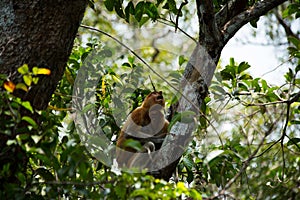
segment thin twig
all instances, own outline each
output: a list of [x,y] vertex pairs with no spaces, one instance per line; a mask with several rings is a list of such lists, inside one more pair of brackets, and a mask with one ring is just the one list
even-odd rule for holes
[[278,69],[278,68],[282,66],[286,63],[291,61],[294,57],[295,56],[290,56],[289,59],[288,59],[284,61],[274,68],[272,70],[268,71],[261,75],[261,77],[262,77],[268,74],[273,72]]
[[154,91],[156,91],[156,89],[154,85],[150,75],[149,74],[149,78]]
[[186,0],[184,0],[181,4],[178,10],[176,18],[175,27],[175,33],[177,30],[179,21],[179,17],[183,7],[188,4],[188,1]]
[[[158,22],[168,26],[174,27],[176,26],[175,22],[171,21],[173,20],[169,20],[162,18],[159,20],[157,20]],[[197,40],[190,35],[178,26],[177,25],[177,30],[179,30],[181,32],[196,43],[196,44],[198,43]]]

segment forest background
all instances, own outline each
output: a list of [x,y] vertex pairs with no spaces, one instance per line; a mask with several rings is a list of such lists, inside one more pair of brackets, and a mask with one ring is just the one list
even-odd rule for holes
[[[279,0],[261,1],[248,0],[200,1],[129,1],[109,0],[96,2],[79,0],[71,2],[34,0],[30,3],[6,0],[0,2],[0,71],[1,77],[0,118],[1,145],[0,160],[0,199],[63,199],[67,198],[112,199],[300,199],[300,152],[299,117],[300,109],[299,70],[300,46],[299,33],[300,2]],[[197,99],[192,103],[197,106],[197,128],[178,133],[170,128],[172,133],[187,136],[193,132],[192,138],[177,163],[161,173],[161,179],[145,173],[122,172],[100,162],[83,141],[82,135],[76,124],[72,102],[77,75],[82,67],[96,60],[102,68],[95,75],[100,79],[95,89],[96,104],[82,108],[82,113],[87,113],[96,108],[99,126],[107,138],[114,143],[121,126],[128,113],[139,105],[152,88],[149,75],[157,89],[162,90],[167,101],[166,106],[172,125],[192,114],[173,105],[184,102],[181,98],[177,98],[171,85],[176,87],[182,84],[182,80],[187,79],[197,89],[188,92]],[[245,45],[268,45],[276,47],[273,58],[257,59],[254,67],[250,60],[235,61],[237,49],[220,61],[221,54],[225,46],[246,23],[251,27],[252,35],[242,38]],[[265,79],[256,73],[262,66],[279,81]],[[116,91],[123,91],[120,104],[114,104]],[[278,59],[281,63],[275,66],[266,64],[265,60]],[[124,113],[116,116],[120,108],[112,105],[121,105]],[[253,41],[259,32],[259,44]],[[199,44],[207,54],[200,54]],[[167,154],[172,154],[174,150],[166,148]],[[92,57],[95,51],[102,57]],[[79,82],[83,88],[91,85]],[[211,62],[200,62],[196,61],[205,59]],[[253,52],[241,52],[246,55]],[[101,140],[95,140],[101,146]]]

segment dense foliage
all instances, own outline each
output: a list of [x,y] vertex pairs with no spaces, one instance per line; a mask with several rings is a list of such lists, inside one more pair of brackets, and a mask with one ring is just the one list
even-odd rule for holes
[[[249,73],[250,66],[247,62],[237,63],[232,58],[226,66],[219,65],[212,84],[209,89],[210,93],[201,109],[208,117],[199,119],[199,126],[189,146],[186,150],[177,168],[177,174],[168,182],[157,179],[149,175],[123,172],[107,167],[92,156],[81,141],[73,121],[72,100],[73,86],[79,69],[95,50],[103,54],[102,69],[96,90],[97,102],[96,108],[100,111],[99,122],[107,137],[114,142],[120,128],[117,124],[112,114],[117,108],[111,107],[111,103],[114,99],[113,92],[121,87],[125,87],[124,97],[128,103],[128,112],[138,106],[151,88],[149,77],[151,70],[134,55],[127,51],[116,52],[118,44],[109,39],[83,29],[80,36],[76,41],[64,75],[54,94],[47,110],[35,112],[29,104],[12,95],[10,89],[14,88],[9,83],[6,76],[1,76],[0,85],[4,85],[7,90],[0,95],[0,133],[9,138],[4,149],[0,153],[11,152],[11,157],[0,156],[0,199],[54,199],[58,198],[113,199],[134,199],[138,197],[145,199],[182,199],[221,198],[226,197],[234,199],[300,199],[300,137],[299,133],[300,119],[300,40],[292,36],[288,38],[289,44],[290,67],[284,75],[285,81],[284,85],[272,85],[260,77],[252,77]],[[180,16],[188,10],[172,1],[160,2],[156,4],[148,2],[140,2],[135,5],[131,2],[122,10],[121,1],[105,0],[105,6],[110,11],[115,10],[118,16],[124,18],[128,23],[132,19],[141,26],[149,20],[155,21],[166,15]],[[145,56],[146,61],[156,64],[168,82],[154,76],[155,87],[166,92],[167,106],[177,100],[173,98],[167,83],[178,84],[182,75],[182,67],[188,59],[183,55],[171,55],[163,51],[154,59],[153,50],[143,49],[139,53]],[[95,20],[96,11],[91,11],[85,23],[102,26],[113,34],[116,30],[113,26],[115,22],[102,18]],[[32,84],[37,84],[38,80],[28,82],[28,75],[32,78],[49,73],[24,71],[24,66],[20,66],[19,73],[24,77],[24,83],[19,87],[25,90]],[[288,18],[299,17],[299,1],[286,8],[283,15]],[[175,63],[179,68],[165,67]],[[106,18],[111,17],[107,12],[103,11]],[[131,77],[140,77],[137,82],[131,82],[137,79]],[[88,42],[82,42],[88,37]],[[143,85],[144,81],[150,85]],[[175,21],[174,26],[179,26]]]

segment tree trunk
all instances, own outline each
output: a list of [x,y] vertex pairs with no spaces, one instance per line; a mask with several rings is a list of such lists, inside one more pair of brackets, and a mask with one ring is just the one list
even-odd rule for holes
[[[213,1],[209,0],[196,0],[198,18],[199,20],[199,42],[194,51],[185,70],[180,91],[182,91],[182,96],[177,104],[171,107],[171,113],[187,111],[192,111],[195,113],[194,118],[198,119],[201,114],[199,109],[208,91],[207,90],[211,82],[214,72],[222,51],[224,47],[228,42],[242,26],[253,20],[258,18],[287,0],[280,0],[258,1],[251,7],[247,7],[247,1],[241,0],[233,0],[228,2],[219,12],[214,13]],[[186,123],[178,122],[170,129],[170,134],[164,142],[161,154],[155,160],[155,169],[162,168],[159,172],[154,172],[155,176],[168,180],[172,175],[177,165],[184,150],[183,147],[190,141],[192,132],[194,131],[197,124],[195,123]],[[164,168],[164,163],[172,163],[165,167]]]
[[55,0],[51,1],[43,0],[26,1],[20,0],[1,0],[0,5],[0,73],[8,75],[10,80],[16,83],[21,82],[20,75],[16,69],[24,64],[28,64],[29,68],[36,66],[49,68],[52,71],[50,76],[41,76],[37,85],[33,85],[27,93],[16,89],[15,94],[25,100],[30,101],[32,106],[37,109],[45,109],[56,87],[64,72],[65,66],[73,46],[73,42],[84,14],[86,4],[86,0],[77,0],[71,1]]
[[[30,69],[35,66],[47,68],[51,70],[51,75],[39,77],[39,81],[37,85],[32,85],[27,93],[22,90],[15,90],[14,94],[20,97],[24,100],[29,101],[34,109],[44,109],[46,108],[55,89],[64,72],[65,66],[72,49],[78,28],[83,17],[87,2],[84,0],[75,0],[71,1],[59,0],[34,0],[30,1],[18,0],[0,0],[0,74],[5,74],[12,81],[16,84],[22,82],[22,78],[17,69],[24,64],[28,65]],[[5,164],[9,164],[11,173],[7,176],[0,177],[0,183],[2,178],[8,180],[3,182],[17,183],[18,179],[16,177],[15,172],[26,170],[28,160],[24,151],[19,145],[7,145],[7,139],[15,139],[17,134],[13,126],[10,134],[0,134],[0,150],[1,148],[0,166],[1,170]],[[0,123],[5,123],[6,116],[1,112],[0,119]],[[20,111],[21,116],[27,114],[25,109]],[[25,122],[15,126],[26,126]],[[3,189],[1,185],[0,190]]]

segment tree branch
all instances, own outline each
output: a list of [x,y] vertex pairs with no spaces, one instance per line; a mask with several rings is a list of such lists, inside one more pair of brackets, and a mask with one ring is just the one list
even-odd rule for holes
[[225,26],[221,28],[221,31],[223,35],[223,41],[222,41],[224,46],[235,34],[242,26],[251,21],[265,14],[274,8],[283,3],[287,1],[288,0],[269,0],[267,1],[260,1],[254,4],[254,6],[250,7],[245,11],[241,13],[234,17],[224,25]]
[[239,14],[246,9],[247,5],[247,0],[233,0],[229,2],[224,6],[222,8],[215,16],[217,25],[218,27],[222,27],[231,19],[238,14]]
[[274,13],[275,13],[276,18],[281,26],[282,26],[285,32],[287,37],[291,37],[290,36],[300,39],[299,38],[291,29],[290,25],[287,24],[282,18],[279,14],[277,8]]
[[256,156],[263,145],[267,136],[273,131],[276,120],[274,123],[270,125],[269,129],[266,131],[264,136],[261,140],[258,146],[250,156],[244,161],[242,166],[240,170],[233,178],[229,180],[222,190],[221,190],[217,196],[215,196],[212,198],[210,199],[214,199],[214,198],[225,194],[226,192],[237,179],[245,172],[247,168],[251,163],[252,160],[257,157],[258,156]]

